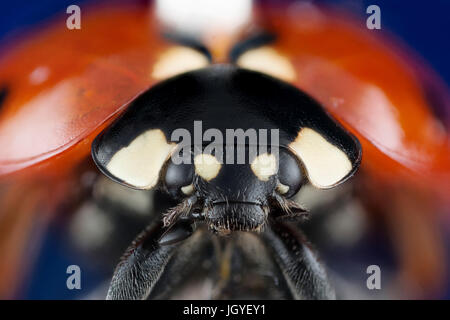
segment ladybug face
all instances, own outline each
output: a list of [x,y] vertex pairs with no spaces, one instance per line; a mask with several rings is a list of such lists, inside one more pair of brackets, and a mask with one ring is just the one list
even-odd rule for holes
[[[277,184],[275,157],[271,154],[265,153],[255,158],[250,165],[246,163],[242,164],[234,164],[220,163],[214,155],[204,153],[195,155],[193,165],[195,172],[194,178],[190,185],[181,187],[182,192],[194,194],[201,204],[201,214],[211,230],[221,233],[227,233],[234,230],[254,230],[262,227],[268,217],[269,201],[275,191]],[[258,163],[263,157],[274,161],[269,164],[271,172],[266,172],[266,176],[261,176],[259,170],[265,170]],[[229,157],[229,153],[247,152],[238,147],[234,151],[227,148],[225,155]],[[166,177],[171,170],[172,162],[167,169]]]
[[169,79],[152,88],[139,97],[119,119],[94,141],[92,151],[95,162],[104,173],[116,181],[135,188],[146,189],[159,185],[177,199],[195,198],[196,206],[201,206],[200,215],[212,230],[226,233],[235,230],[259,230],[267,220],[269,212],[279,210],[289,213],[292,206],[287,205],[285,200],[293,196],[307,180],[321,188],[329,188],[341,182],[354,173],[359,164],[361,151],[357,140],[332,120],[314,100],[296,88],[265,74],[229,65],[214,65],[195,71],[191,71]]
[[[197,192],[197,198],[204,199],[205,217],[210,229],[222,234],[237,230],[245,231],[258,230],[263,226],[269,217],[269,213],[274,213],[287,203],[285,199],[295,194],[306,180],[302,171],[300,164],[289,150],[283,148],[279,150],[273,150],[269,153],[262,153],[253,158],[249,164],[224,164],[217,167],[217,174],[201,178],[203,163],[194,163],[200,176],[194,183],[194,187]],[[302,213],[300,206],[293,208]],[[240,148],[235,148],[235,153],[240,152]],[[241,152],[248,152],[247,148]],[[204,154],[197,157],[204,157]]]

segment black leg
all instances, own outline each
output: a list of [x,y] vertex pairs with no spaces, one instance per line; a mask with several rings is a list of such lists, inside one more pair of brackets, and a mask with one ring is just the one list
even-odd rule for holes
[[[162,299],[169,299],[174,298],[179,299],[185,292],[184,290],[193,284],[200,283],[206,279],[215,279],[217,267],[215,261],[216,260],[213,243],[210,234],[206,228],[199,228],[196,232],[179,247],[176,252],[170,260],[160,278],[148,298],[149,300]],[[192,293],[195,295],[194,299],[211,299],[208,292],[203,291]]]
[[335,299],[335,294],[329,283],[324,269],[318,260],[313,251],[308,245],[306,240],[300,232],[284,222],[272,221],[267,229],[262,234],[262,238],[275,260],[281,271],[292,294],[295,299]]
[[[160,243],[161,238],[166,239],[168,235],[172,238],[171,233],[176,235],[180,233],[179,226],[176,225],[172,226],[168,234],[167,230],[162,221],[151,225],[144,230],[135,240],[123,256],[114,273],[108,292],[106,299],[111,300],[117,300],[146,299],[160,277],[175,250],[181,245],[182,241],[172,241]],[[186,229],[186,221],[182,221],[181,229],[185,230],[180,239],[181,240],[189,235]]]

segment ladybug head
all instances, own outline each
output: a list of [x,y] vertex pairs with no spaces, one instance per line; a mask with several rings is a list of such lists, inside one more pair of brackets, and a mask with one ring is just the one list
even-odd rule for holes
[[[164,171],[162,182],[166,191],[176,198],[193,196],[201,203],[199,215],[205,219],[210,229],[222,234],[237,230],[247,231],[252,230],[259,230],[267,220],[269,212],[273,212],[273,205],[282,210],[283,205],[289,207],[288,203],[285,199],[294,196],[306,180],[300,164],[294,155],[286,148],[271,147],[268,152],[264,152],[255,147],[234,144],[219,146],[215,144],[213,153],[198,152],[191,155],[192,162],[176,164],[177,160],[172,158],[168,163]],[[299,207],[288,208],[303,212]]]

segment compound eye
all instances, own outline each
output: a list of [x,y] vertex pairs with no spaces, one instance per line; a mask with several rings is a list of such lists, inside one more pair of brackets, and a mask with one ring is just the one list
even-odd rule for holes
[[304,177],[301,166],[296,157],[288,151],[280,148],[279,160],[279,164],[278,177],[279,183],[277,187],[277,191],[281,194],[287,198],[289,198],[293,196],[297,193],[304,182]]
[[180,163],[182,164],[176,164],[170,160],[166,170],[164,180],[167,190],[172,196],[177,197],[181,197],[189,195],[193,193],[193,185],[192,185],[194,174],[194,169],[192,164]]

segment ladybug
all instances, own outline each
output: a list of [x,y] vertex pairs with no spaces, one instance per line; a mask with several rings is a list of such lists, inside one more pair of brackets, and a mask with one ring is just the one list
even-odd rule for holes
[[[158,189],[176,205],[154,214],[155,218],[127,249],[115,271],[107,295],[107,299],[144,299],[149,297],[159,282],[174,273],[172,263],[195,255],[197,249],[212,236],[225,241],[238,231],[256,236],[271,258],[292,299],[334,299],[335,294],[322,265],[300,230],[286,221],[307,219],[307,210],[293,198],[306,184],[321,189],[334,188],[353,176],[361,164],[368,177],[386,189],[393,177],[402,184],[426,187],[444,199],[448,192],[449,156],[448,137],[430,110],[420,83],[405,63],[374,36],[343,21],[339,15],[327,10],[310,12],[311,8],[257,6],[247,22],[232,30],[211,28],[189,32],[164,21],[160,7],[132,3],[99,7],[84,16],[81,31],[57,26],[60,21],[7,52],[0,62],[1,107],[0,120],[0,172],[4,189],[2,196],[6,212],[24,217],[22,221],[33,221],[31,212],[49,212],[41,219],[48,220],[74,186],[72,182],[82,171],[81,163],[90,157],[100,172],[117,183],[139,190]],[[32,225],[11,219],[9,230],[15,225]],[[23,190],[29,190],[26,203],[20,203]],[[14,265],[10,265],[3,273],[13,274]],[[120,29],[112,28],[120,20]],[[30,229],[21,228],[21,235]]]

